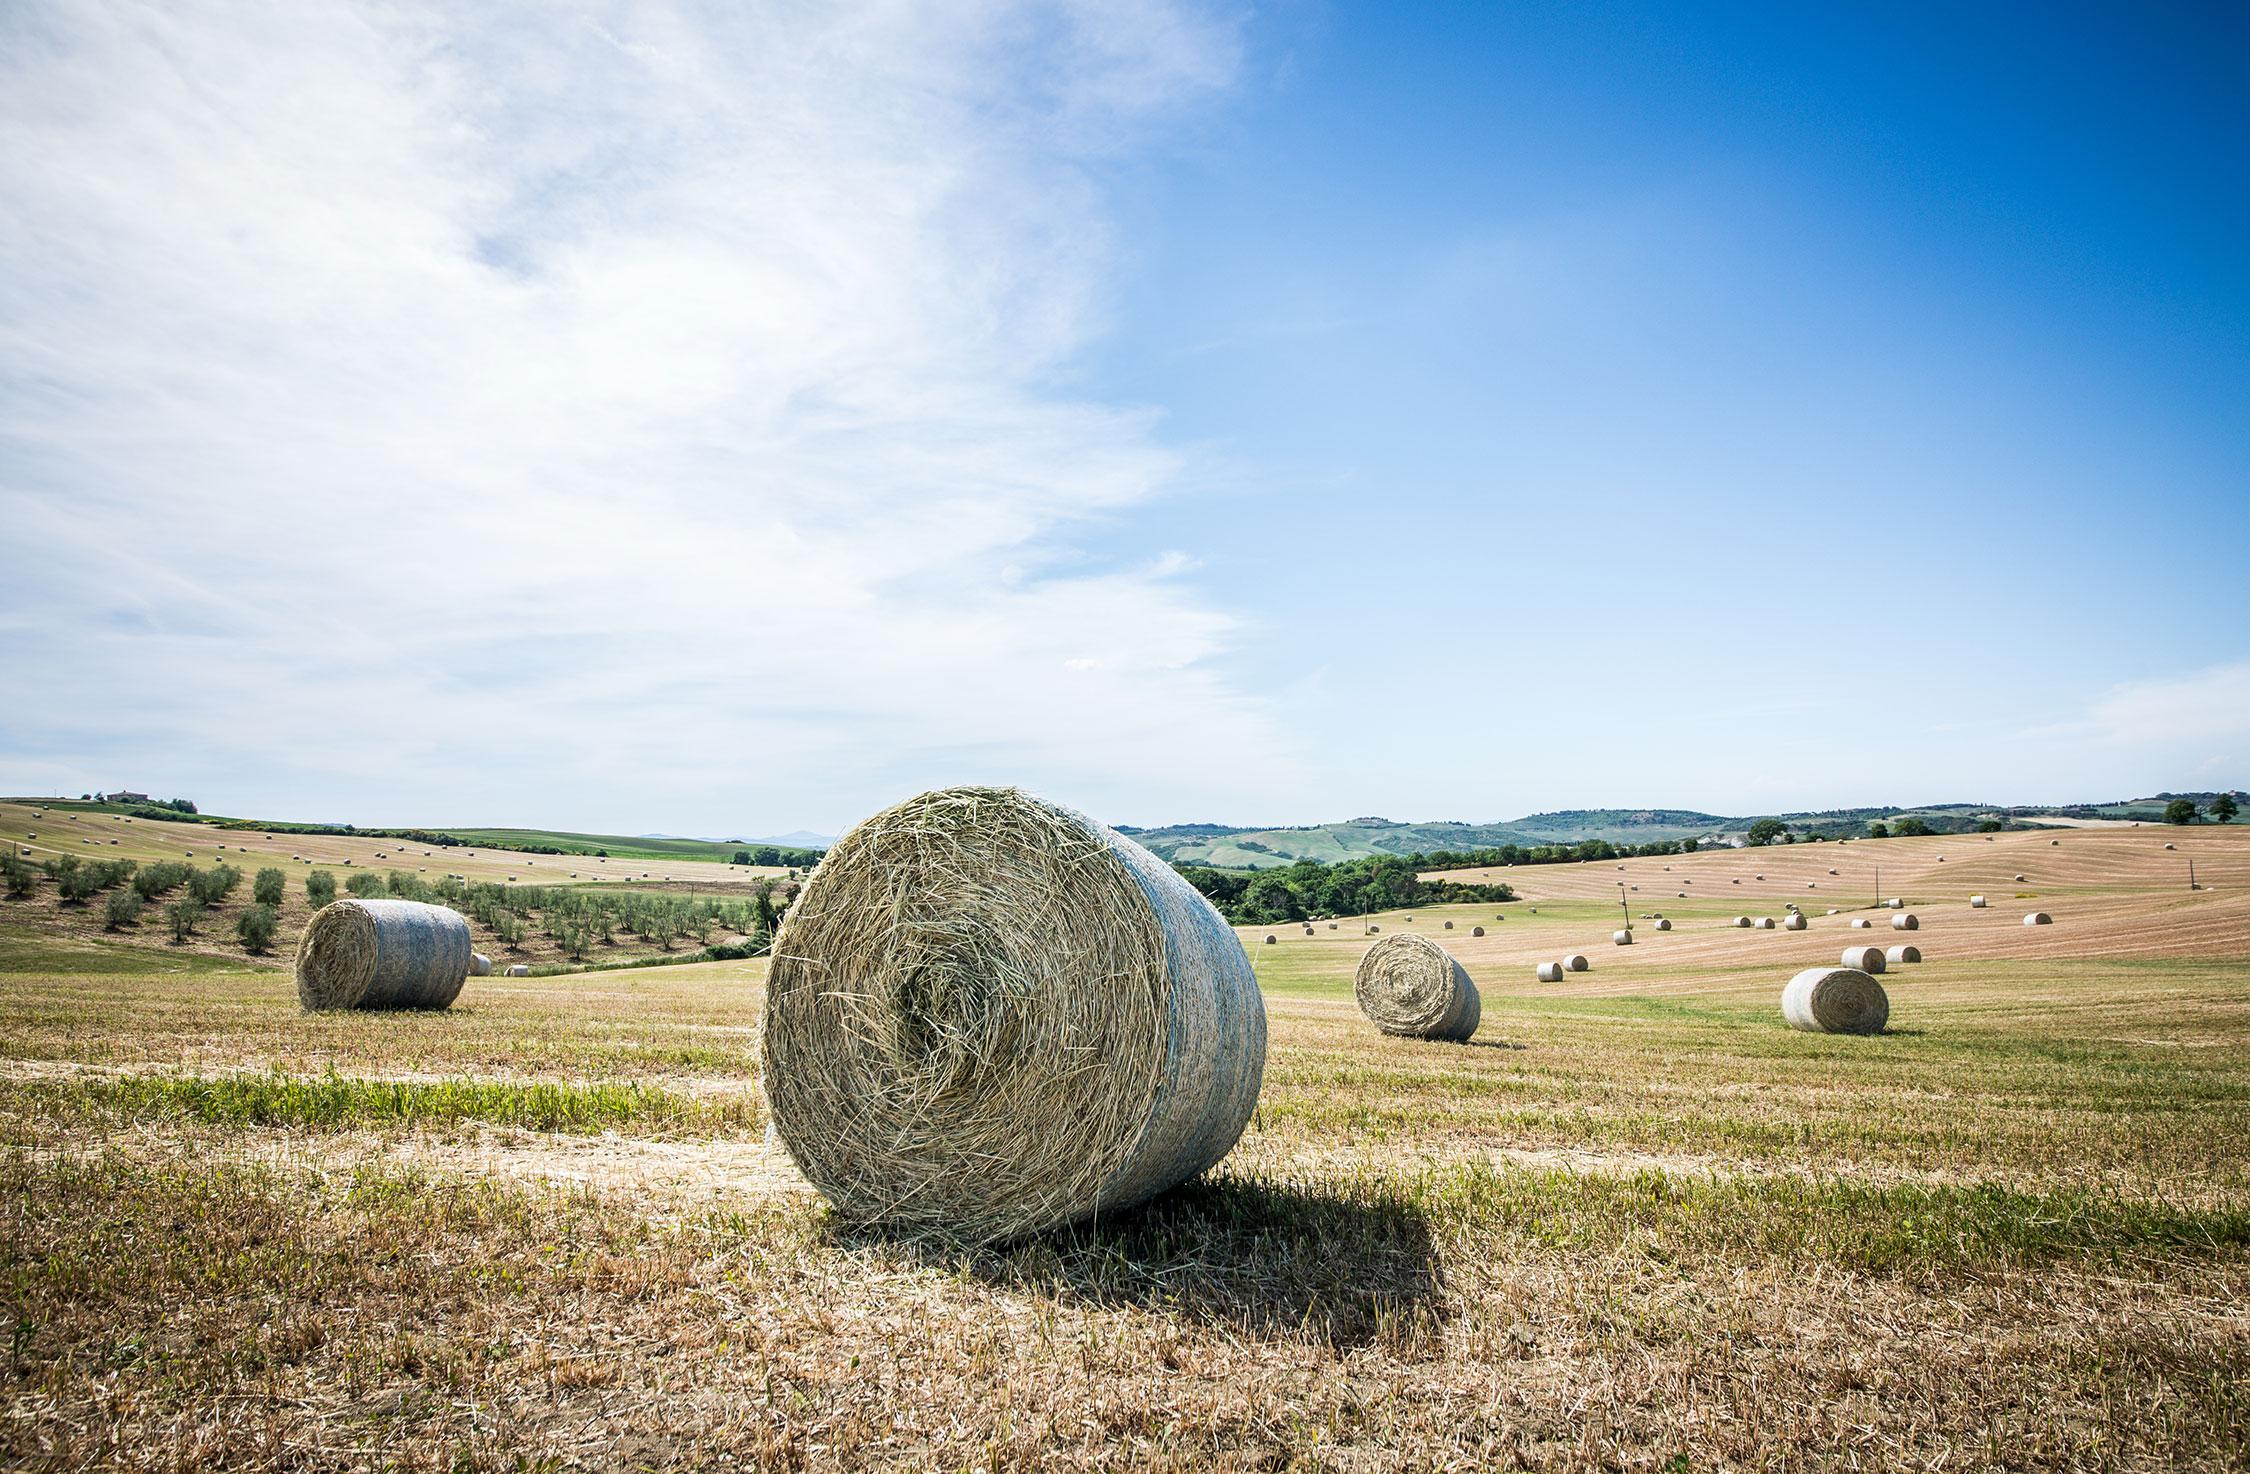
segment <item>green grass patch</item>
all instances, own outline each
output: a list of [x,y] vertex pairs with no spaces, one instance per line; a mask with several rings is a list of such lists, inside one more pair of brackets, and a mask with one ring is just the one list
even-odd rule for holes
[[422,1082],[369,1079],[330,1072],[320,1076],[245,1073],[215,1076],[145,1074],[97,1078],[19,1082],[5,1091],[28,1105],[108,1111],[139,1119],[178,1119],[217,1124],[333,1130],[360,1127],[444,1125],[471,1122],[553,1132],[593,1132],[629,1126],[646,1131],[698,1132],[753,1126],[763,1121],[762,1107],[750,1096],[700,1100],[637,1083],[585,1085],[553,1082],[498,1082],[468,1079]]

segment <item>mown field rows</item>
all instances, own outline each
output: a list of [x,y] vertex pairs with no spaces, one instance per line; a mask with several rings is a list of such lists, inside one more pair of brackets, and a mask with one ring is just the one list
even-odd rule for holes
[[[1369,1468],[2243,1468],[2250,1445],[2250,1153],[2250,940],[2129,876],[2087,875],[2055,909],[2057,941],[2113,907],[2181,956],[2009,956],[2012,933],[1926,906],[1923,965],[1890,975],[1893,1032],[1866,1040],[1793,1034],[1776,1012],[1788,971],[1844,945],[1843,916],[1804,934],[1734,932],[1723,916],[1793,899],[1775,880],[1750,901],[1662,905],[1683,929],[1613,949],[1615,900],[1517,871],[1522,903],[1375,918],[1456,945],[1485,991],[1485,1024],[1469,1046],[1428,1046],[1374,1035],[1349,1002],[1365,928],[1249,930],[1273,1033],[1261,1109],[1238,1151],[1209,1178],[1123,1219],[996,1252],[957,1253],[837,1232],[765,1133],[755,1029],[765,964],[749,961],[535,979],[477,979],[447,1015],[304,1017],[282,972],[73,938],[0,936],[0,1235],[12,1332],[3,1443],[10,1465],[384,1467]],[[1595,970],[1540,986],[1529,962],[1585,950]]]

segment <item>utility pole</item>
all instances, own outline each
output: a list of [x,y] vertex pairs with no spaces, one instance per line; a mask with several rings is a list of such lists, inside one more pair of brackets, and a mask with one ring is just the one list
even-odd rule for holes
[[2193,858],[2191,856],[2188,861],[2190,876],[2190,888],[2191,892],[2199,891],[2200,887],[2196,881]]

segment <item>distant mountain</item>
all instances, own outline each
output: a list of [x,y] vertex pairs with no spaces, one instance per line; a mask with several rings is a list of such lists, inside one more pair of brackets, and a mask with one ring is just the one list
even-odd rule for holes
[[1969,832],[1988,819],[2016,827],[2039,827],[2042,817],[2117,818],[2152,821],[2160,817],[2164,797],[2090,805],[2006,806],[1953,803],[1918,806],[1888,806],[1736,816],[1670,809],[1583,809],[1546,812],[1483,825],[1456,821],[1401,822],[1374,816],[1316,825],[1263,828],[1200,823],[1127,830],[1140,843],[1171,863],[1246,869],[1272,868],[1310,859],[1331,863],[1383,854],[1409,854],[1493,848],[1514,844],[1525,848],[1601,840],[1622,846],[1688,839],[1735,844],[1759,817],[1777,817],[1799,834],[1833,838],[1863,836],[1871,822],[1918,818],[1938,833]]

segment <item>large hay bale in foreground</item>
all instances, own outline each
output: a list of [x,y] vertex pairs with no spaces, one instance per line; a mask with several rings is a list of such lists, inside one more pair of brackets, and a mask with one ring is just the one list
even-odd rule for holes
[[1895,965],[1916,964],[1922,962],[1922,955],[1917,947],[1911,944],[1899,944],[1888,949],[1885,955],[1887,963]]
[[1435,942],[1415,934],[1405,933],[1389,936],[1368,949],[1355,974],[1355,995],[1362,1011],[1383,1033],[1406,1037],[1465,1041],[1474,1034],[1481,1016],[1481,998],[1465,969]]
[[1919,926],[1918,917],[1912,913],[1900,913],[1891,917],[1890,922],[1893,929],[1910,931],[1917,930]]
[[1536,968],[1536,978],[1542,982],[1558,982],[1562,980],[1565,969],[1561,961],[1551,961],[1538,964]]
[[1165,863],[1101,824],[1013,789],[967,787],[928,792],[864,821],[830,849],[790,907],[775,944],[763,1025],[765,1080],[773,1121],[792,1159],[846,1221],[972,1243],[998,1242],[1128,1209],[1216,1164],[1235,1144],[1257,1100],[1266,1049],[1266,1018],[1249,956],[1219,914]]
[[1840,968],[1811,967],[1795,975],[1786,986],[1781,1004],[1785,1020],[1794,1028],[1809,1032],[1879,1034],[1888,1021],[1888,999],[1882,987],[1869,972],[1848,966]]
[[410,901],[344,899],[322,908],[308,923],[294,963],[297,989],[303,1008],[315,1011],[412,1008],[442,1009],[452,1005],[474,963],[468,921],[450,908]]
[[1841,956],[1842,966],[1848,969],[1855,969],[1872,974],[1880,974],[1885,971],[1886,959],[1883,949],[1865,945],[1846,948]]

